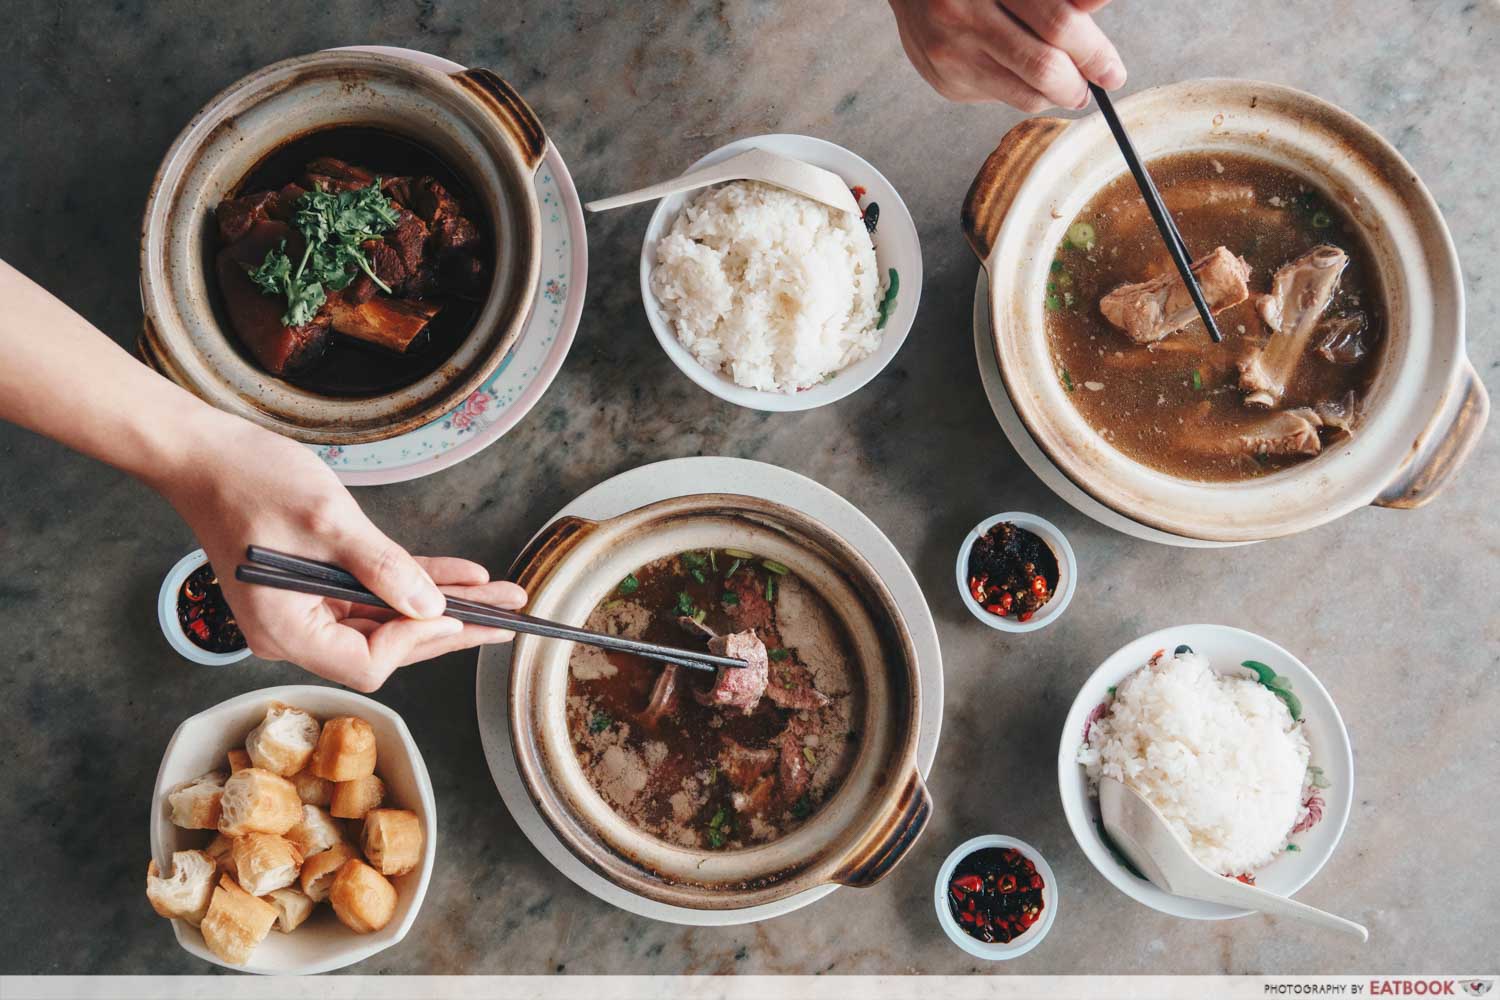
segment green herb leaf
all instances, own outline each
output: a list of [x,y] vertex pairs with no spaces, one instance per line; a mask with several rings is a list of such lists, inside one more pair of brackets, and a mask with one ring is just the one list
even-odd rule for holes
[[592,734],[598,734],[610,728],[613,723],[612,717],[602,712],[596,712],[592,717],[588,725],[589,732]]
[[707,566],[709,563],[708,557],[699,552],[683,552],[680,557],[685,566],[690,569],[701,569]]
[[711,829],[708,834],[708,838],[709,846],[713,848],[719,848],[723,846],[726,841],[724,834],[718,829]]
[[1051,262],[1050,268],[1051,272],[1055,274],[1062,273],[1064,270],[1064,264],[1059,260],[1055,260]]
[[720,806],[715,813],[709,823],[710,830],[718,830],[726,818],[726,811],[724,807]]
[[686,615],[691,616],[696,609],[692,597],[685,591],[681,591],[677,597],[676,607],[678,615]]
[[1072,393],[1076,389],[1072,377],[1067,369],[1062,369],[1060,375],[1061,380],[1064,387],[1067,392]]
[[790,654],[788,650],[784,648],[777,648],[768,650],[768,656],[770,660],[779,662],[787,659]]
[[889,268],[888,272],[889,282],[884,296],[879,305],[878,320],[876,326],[877,330],[884,328],[888,321],[890,314],[894,308],[899,290],[899,276],[896,268]]
[[625,577],[620,583],[617,588],[617,592],[623,595],[629,595],[633,594],[639,590],[640,584],[638,578],[631,574]]
[[1297,844],[1293,843],[1288,843],[1286,848],[1288,851],[1299,852],[1302,850]]
[[812,811],[812,805],[807,795],[805,794],[793,804],[790,811],[794,818],[801,819],[806,818]]
[[725,591],[722,595],[721,600],[724,605],[729,606],[734,606],[740,604],[740,597],[735,591]]
[[691,570],[691,575],[698,583],[706,583],[706,578],[702,570],[694,568],[696,569]]

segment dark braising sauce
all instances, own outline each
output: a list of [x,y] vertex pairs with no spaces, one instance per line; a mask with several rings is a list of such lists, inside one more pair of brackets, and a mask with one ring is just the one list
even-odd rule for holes
[[[308,133],[276,149],[257,164],[226,197],[279,189],[302,178],[308,163],[319,157],[334,157],[365,168],[383,178],[429,176],[435,178],[463,207],[467,216],[480,230],[484,248],[482,258],[491,274],[494,267],[494,238],[488,216],[462,177],[438,156],[408,138],[379,129],[357,126],[340,126]],[[446,362],[473,328],[484,302],[481,298],[468,299],[449,295],[438,298],[443,308],[404,354],[387,351],[338,334],[332,337],[322,359],[307,370],[283,376],[289,383],[324,395],[344,397],[373,396],[399,389],[426,377]]]
[[[691,848],[730,849],[773,840],[796,828],[838,790],[856,754],[862,698],[855,690],[855,669],[845,628],[824,600],[787,568],[744,552],[720,550],[691,552],[658,560],[631,574],[589,617],[588,628],[679,647],[703,649],[703,640],[688,633],[678,621],[680,615],[699,616],[703,624],[721,635],[753,628],[769,650],[771,674],[788,688],[811,687],[829,700],[823,706],[790,711],[764,696],[748,716],[736,707],[707,707],[693,697],[693,689],[708,690],[712,675],[683,668],[673,708],[652,719],[647,710],[664,665],[644,658],[577,645],[571,659],[567,719],[575,750],[588,779],[607,803],[630,822],[666,841]],[[810,774],[804,786],[789,788],[782,772],[782,752],[794,753]]]
[[1268,292],[1277,270],[1319,244],[1333,244],[1350,257],[1323,319],[1359,319],[1363,354],[1335,363],[1310,348],[1302,355],[1278,409],[1312,406],[1346,396],[1351,389],[1362,402],[1377,371],[1386,338],[1384,304],[1371,253],[1353,223],[1337,204],[1295,173],[1251,157],[1192,152],[1154,161],[1148,165],[1193,255],[1200,258],[1221,244],[1250,264],[1249,300],[1215,314],[1224,342],[1214,345],[1198,319],[1151,347],[1135,343],[1102,316],[1098,301],[1118,286],[1174,272],[1173,265],[1130,174],[1120,176],[1092,199],[1069,231],[1093,232],[1091,250],[1068,238],[1057,248],[1047,291],[1047,337],[1058,376],[1081,415],[1116,448],[1145,465],[1188,479],[1219,481],[1256,477],[1304,460],[1306,455],[1210,454],[1189,445],[1194,436],[1232,435],[1266,412],[1248,408],[1238,384],[1237,360],[1267,341],[1271,333],[1254,307],[1259,295]]

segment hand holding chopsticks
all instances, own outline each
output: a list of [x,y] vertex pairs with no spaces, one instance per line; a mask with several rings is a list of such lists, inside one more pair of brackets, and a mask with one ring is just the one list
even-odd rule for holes
[[[630,653],[691,668],[713,672],[721,667],[738,668],[748,666],[743,660],[604,634],[537,618],[519,612],[449,596],[444,616],[466,623],[585,643],[607,649]],[[364,587],[354,576],[340,567],[251,545],[245,554],[249,562],[236,568],[236,578],[243,582],[326,597],[375,608],[390,608],[387,603]]]

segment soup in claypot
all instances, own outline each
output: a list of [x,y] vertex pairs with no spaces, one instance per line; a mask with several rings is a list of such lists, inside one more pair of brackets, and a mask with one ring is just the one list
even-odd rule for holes
[[695,646],[749,662],[747,668],[721,668],[717,675],[578,644],[571,656],[566,720],[577,757],[592,786],[624,819],[667,842],[695,849],[736,849],[775,840],[801,825],[837,791],[857,754],[860,705],[852,648],[841,621],[821,596],[786,566],[741,550],[719,549],[687,552],[654,561],[624,579],[587,619],[589,629],[685,648]]
[[1151,162],[1151,174],[1195,258],[1193,269],[1225,339],[1211,342],[1130,174],[1122,175],[1096,195],[1074,221],[1054,255],[1046,292],[1047,336],[1057,375],[1081,415],[1116,448],[1136,461],[1178,477],[1216,481],[1250,479],[1309,459],[1356,430],[1363,401],[1376,372],[1385,339],[1383,302],[1371,253],[1343,210],[1298,174],[1252,157],[1190,152]]

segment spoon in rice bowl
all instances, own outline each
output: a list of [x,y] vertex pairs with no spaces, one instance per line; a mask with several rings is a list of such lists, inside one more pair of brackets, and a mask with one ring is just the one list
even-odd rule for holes
[[1368,940],[1368,931],[1363,925],[1246,883],[1219,875],[1197,860],[1155,806],[1133,789],[1113,778],[1105,777],[1099,781],[1099,800],[1104,828],[1115,845],[1155,886],[1175,895],[1262,912],[1268,915],[1292,918]]
[[722,161],[684,174],[671,180],[615,196],[589,202],[584,205],[591,212],[599,212],[657,199],[715,184],[738,180],[753,180],[791,191],[841,211],[859,216],[861,210],[847,183],[835,173],[795,159],[760,149],[753,149]]

